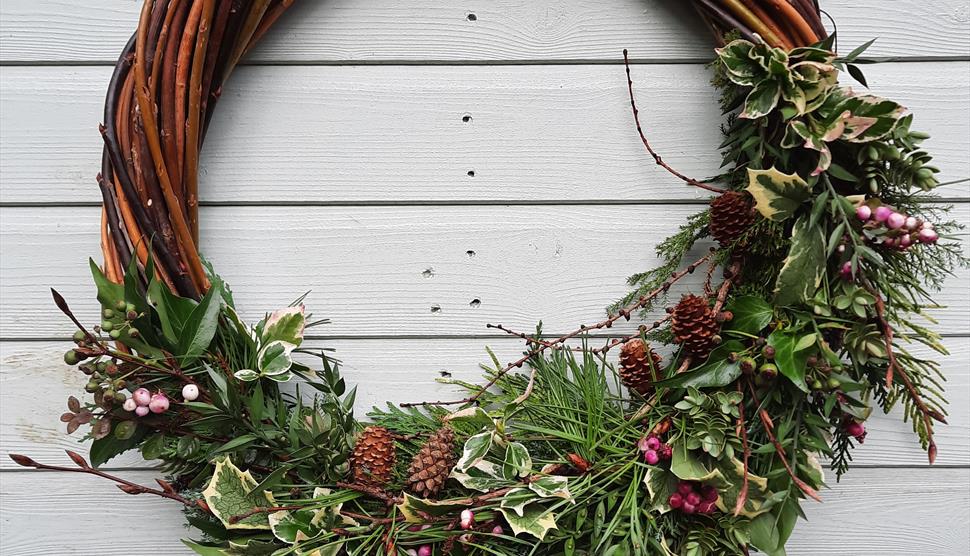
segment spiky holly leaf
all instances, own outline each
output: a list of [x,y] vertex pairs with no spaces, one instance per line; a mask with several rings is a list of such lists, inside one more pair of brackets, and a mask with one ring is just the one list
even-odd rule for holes
[[826,250],[824,233],[822,226],[811,226],[809,215],[804,215],[796,221],[792,232],[791,247],[777,278],[774,291],[774,301],[776,306],[794,306],[805,302],[814,297],[825,275]]
[[271,527],[266,513],[259,512],[234,522],[232,518],[244,515],[256,509],[272,507],[276,504],[270,492],[253,492],[258,483],[248,471],[242,471],[232,463],[228,456],[215,460],[215,469],[208,485],[202,494],[211,511],[223,524],[228,529],[250,529],[267,530]]
[[564,476],[548,475],[530,482],[529,489],[543,498],[560,498],[570,501],[574,501],[573,497],[569,490],[568,483],[568,478]]
[[427,516],[439,517],[465,509],[466,505],[453,503],[448,501],[436,501],[418,498],[405,492],[403,501],[396,505],[396,509],[405,519],[405,521],[413,523],[427,523]]
[[555,514],[536,502],[536,494],[527,489],[519,488],[509,491],[502,499],[499,509],[509,524],[514,535],[526,533],[542,540],[549,531],[557,528]]
[[650,497],[650,502],[649,511],[654,512],[665,513],[671,511],[668,501],[671,494],[676,492],[679,481],[676,475],[662,468],[650,466],[643,480]]
[[796,174],[786,174],[773,167],[765,170],[748,169],[748,185],[746,189],[755,200],[755,207],[765,218],[778,222],[783,221],[793,216],[796,210],[811,197],[811,189],[806,181]]

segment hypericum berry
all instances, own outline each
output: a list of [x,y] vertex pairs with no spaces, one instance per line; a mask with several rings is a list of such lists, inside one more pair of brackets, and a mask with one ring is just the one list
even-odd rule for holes
[[197,385],[193,384],[186,384],[182,390],[182,396],[185,401],[192,401],[196,400],[199,396],[199,389]]
[[95,380],[90,380],[85,386],[85,391],[89,393],[94,393],[98,391],[100,387],[100,383]]
[[693,492],[693,486],[690,482],[686,481],[681,481],[678,485],[677,490],[682,496],[686,496],[692,492]]
[[934,229],[930,228],[924,226],[918,233],[918,239],[921,243],[930,244],[936,243],[938,239],[938,234]]
[[840,273],[843,279],[850,280],[852,279],[853,275],[851,261],[846,261],[840,269]]
[[907,217],[903,214],[896,212],[894,212],[887,218],[886,222],[887,226],[891,229],[898,229],[904,226],[906,222]]
[[706,485],[701,489],[701,494],[704,501],[713,502],[718,500],[719,496],[717,488],[712,485]]
[[757,363],[755,359],[751,357],[745,357],[740,360],[740,367],[743,373],[749,374],[753,372],[757,367]]
[[685,501],[682,506],[681,509],[682,512],[689,515],[695,513],[696,511],[696,506]]
[[87,335],[81,330],[79,330],[74,333],[72,338],[74,342],[80,344],[87,340]]
[[129,398],[124,401],[123,406],[122,406],[124,410],[129,412],[133,412],[138,406],[134,400]]
[[72,349],[65,352],[64,357],[64,362],[69,365],[75,365],[79,363],[81,359],[78,352]]
[[169,408],[169,399],[162,393],[157,393],[151,397],[148,407],[152,413],[158,414],[167,411]]
[[885,206],[880,206],[875,209],[874,213],[874,217],[876,221],[881,223],[886,221],[890,216],[893,212],[891,209]]
[[431,545],[426,544],[419,547],[418,552],[418,556],[432,556],[433,552]]
[[475,513],[468,509],[466,509],[461,512],[460,517],[460,524],[462,528],[466,530],[470,529],[474,526],[475,518]]
[[867,205],[864,204],[859,206],[856,210],[857,217],[862,221],[866,221],[870,219],[872,215],[872,209]]
[[775,358],[776,352],[775,347],[770,346],[766,346],[762,348],[762,354],[765,358],[770,360]]
[[149,390],[145,388],[139,388],[132,393],[132,398],[138,406],[148,406],[151,401],[152,396]]
[[759,369],[759,374],[765,378],[765,379],[772,380],[777,377],[778,373],[778,368],[775,364],[769,363],[764,363]]
[[688,494],[684,497],[685,503],[690,504],[696,506],[703,500],[697,492],[692,492]]
[[857,421],[851,420],[844,423],[843,429],[846,434],[854,437],[858,442],[863,443],[866,436],[866,430],[864,425]]
[[837,378],[833,377],[829,378],[826,385],[830,390],[834,390],[838,389],[841,385],[841,383]]
[[137,406],[134,411],[137,416],[142,417],[148,415],[150,411],[148,407],[146,406]]
[[668,504],[674,509],[680,509],[683,504],[683,498],[681,494],[677,493],[672,493],[668,499]]
[[661,442],[657,436],[652,435],[647,438],[645,444],[647,450],[657,450],[660,448]]
[[660,462],[660,458],[658,452],[654,450],[647,450],[644,454],[644,458],[646,462],[650,465],[655,465]]

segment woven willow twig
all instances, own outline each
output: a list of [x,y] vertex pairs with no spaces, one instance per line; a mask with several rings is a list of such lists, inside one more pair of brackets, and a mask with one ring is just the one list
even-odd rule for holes
[[[294,0],[145,0],[137,29],[120,55],[107,92],[102,133],[105,142],[101,173],[97,176],[103,199],[102,240],[106,275],[118,283],[134,258],[143,272],[149,256],[156,258],[155,274],[179,295],[197,298],[209,287],[199,254],[198,177],[200,151],[223,85],[237,64]],[[819,13],[811,0],[691,0],[717,38],[732,28],[752,39],[756,33],[773,45],[789,47],[811,44],[826,36]]]

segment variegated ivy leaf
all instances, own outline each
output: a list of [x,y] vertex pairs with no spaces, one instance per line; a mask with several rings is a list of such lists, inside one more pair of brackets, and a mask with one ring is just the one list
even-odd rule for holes
[[811,198],[811,189],[806,181],[796,174],[786,174],[773,167],[765,170],[748,169],[748,186],[746,190],[751,194],[755,201],[757,210],[766,218],[779,222],[783,221],[791,217],[799,207]]
[[557,528],[555,517],[553,513],[539,504],[535,503],[535,494],[524,488],[510,490],[502,499],[499,509],[512,529],[513,535],[524,533],[529,534],[542,541],[548,532]]
[[233,373],[236,378],[245,382],[251,382],[259,379],[260,377],[259,373],[253,370],[249,369],[243,369]]
[[291,368],[292,364],[291,352],[297,346],[287,342],[276,340],[264,346],[260,351],[258,358],[259,371],[263,375],[279,375],[285,373]]
[[568,478],[563,476],[551,475],[539,478],[529,483],[529,489],[543,498],[560,498],[570,501],[574,501],[573,497],[568,488]]
[[259,484],[248,471],[242,471],[233,464],[227,456],[216,460],[213,474],[208,485],[202,494],[211,511],[223,524],[228,529],[269,530],[270,526],[267,514],[263,512],[258,512],[233,522],[233,518],[245,515],[253,510],[276,506],[275,501],[270,491],[260,492],[252,491]]
[[298,306],[277,310],[268,317],[262,328],[261,344],[266,345],[276,341],[282,341],[298,347],[302,342],[306,325],[305,308],[302,304]]
[[452,422],[467,423],[472,425],[476,425],[479,429],[491,430],[495,429],[495,422],[480,406],[475,406],[451,413],[443,418],[445,422]]
[[501,476],[501,470],[493,463],[484,460],[462,472],[457,469],[453,469],[449,477],[454,479],[461,483],[464,487],[483,492],[488,492],[496,489],[506,487],[515,484]]
[[822,227],[810,225],[809,215],[803,215],[794,224],[789,252],[778,275],[774,290],[774,302],[776,306],[793,306],[806,302],[814,296],[825,274],[825,236]]
[[438,517],[458,512],[466,508],[466,505],[445,501],[434,501],[415,497],[405,492],[403,501],[396,505],[396,509],[405,520],[410,523],[427,523],[427,516]]
[[466,440],[462,455],[454,468],[462,472],[466,472],[472,467],[481,462],[488,453],[492,446],[494,431],[489,430],[475,435]]
[[517,477],[526,477],[530,475],[532,471],[532,460],[527,448],[522,444],[518,442],[510,442],[506,447],[505,455],[503,465],[503,476],[508,479],[513,479]]

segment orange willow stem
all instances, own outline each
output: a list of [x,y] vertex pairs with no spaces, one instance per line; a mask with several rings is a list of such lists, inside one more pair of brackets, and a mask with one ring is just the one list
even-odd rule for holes
[[235,45],[224,72],[223,78],[226,79],[246,51],[270,3],[270,0],[256,0],[253,3],[240,31]]
[[186,22],[178,51],[175,87],[175,125],[174,130],[177,155],[177,175],[173,176],[173,182],[181,192],[185,194],[184,168],[187,91],[190,71],[190,55],[193,51],[192,47],[202,14],[202,2],[197,2],[193,4]]
[[723,4],[748,26],[757,33],[770,45],[776,47],[790,48],[788,41],[779,36],[768,23],[760,18],[739,0],[722,0]]
[[[786,0],[766,0],[773,9],[778,12],[781,20],[788,21],[801,38],[802,42],[795,46],[807,46],[815,43],[820,40],[809,24],[795,8]],[[793,37],[793,39],[798,39],[799,37]]]
[[200,107],[202,94],[202,83],[204,64],[210,29],[215,7],[215,0],[204,0],[195,46],[195,51],[192,63],[191,77],[189,89],[189,104],[188,119],[185,131],[185,149],[184,154],[186,162],[185,173],[186,185],[185,190],[186,196],[184,200],[187,210],[190,230],[193,241],[197,243],[199,238],[198,203],[198,168],[200,145]]

